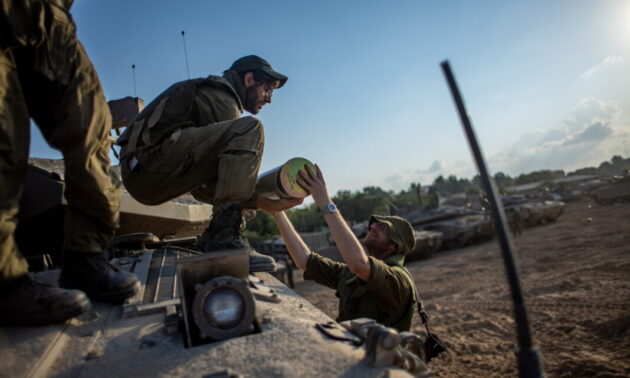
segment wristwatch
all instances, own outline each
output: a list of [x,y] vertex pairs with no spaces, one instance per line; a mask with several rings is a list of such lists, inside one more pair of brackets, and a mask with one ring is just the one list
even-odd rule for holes
[[324,213],[325,214],[331,214],[337,212],[337,208],[335,204],[331,202],[329,202],[323,206],[322,210]]

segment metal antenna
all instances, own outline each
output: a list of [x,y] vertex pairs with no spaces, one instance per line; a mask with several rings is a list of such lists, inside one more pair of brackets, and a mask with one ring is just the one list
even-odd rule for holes
[[526,309],[521,289],[518,271],[514,257],[511,239],[507,231],[505,214],[502,204],[498,199],[496,187],[488,171],[463,101],[448,62],[444,61],[441,65],[457,109],[481,178],[481,182],[490,202],[493,221],[503,255],[513,302],[517,329],[518,348],[517,353],[519,372],[520,377],[542,377],[543,373],[538,350],[533,345]]
[[183,42],[184,52],[185,57],[186,67],[188,78],[189,79],[190,79],[190,75],[189,68],[187,52],[185,38],[185,31],[181,31],[182,38]]
[[628,154],[628,148],[626,144],[626,140],[624,140],[623,143],[625,151],[626,157],[626,158],[630,157]]
[[134,97],[137,97],[136,92],[136,84],[135,67],[136,67],[135,64],[132,64],[132,73],[133,79],[134,93]]

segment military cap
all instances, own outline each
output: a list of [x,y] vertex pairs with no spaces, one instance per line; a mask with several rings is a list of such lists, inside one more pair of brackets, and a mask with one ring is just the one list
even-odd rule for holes
[[265,73],[274,79],[279,81],[279,85],[278,88],[282,87],[288,79],[288,77],[275,71],[272,67],[267,61],[260,57],[255,55],[249,55],[236,60],[229,69],[238,72],[246,72],[250,71],[259,70]]
[[415,248],[415,238],[412,226],[407,220],[397,216],[387,216],[373,215],[370,217],[369,226],[370,226],[375,222],[380,222],[385,223],[388,227],[388,233],[390,238],[398,247],[397,253],[405,255],[409,254]]

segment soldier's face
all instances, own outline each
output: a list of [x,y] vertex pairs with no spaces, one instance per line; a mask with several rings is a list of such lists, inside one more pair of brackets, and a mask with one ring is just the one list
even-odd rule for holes
[[363,244],[370,256],[373,256],[381,260],[395,252],[397,248],[396,244],[391,239],[389,236],[387,223],[379,222],[375,222],[371,224],[368,233],[363,240]]
[[252,79],[251,81],[245,81],[245,86],[246,90],[244,104],[243,103],[245,109],[252,114],[258,114],[263,107],[268,103],[271,103],[274,89],[275,89],[275,83],[271,83],[257,82]]

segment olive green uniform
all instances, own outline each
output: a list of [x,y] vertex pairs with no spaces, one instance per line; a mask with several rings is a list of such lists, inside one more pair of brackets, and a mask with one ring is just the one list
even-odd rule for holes
[[333,261],[316,253],[310,253],[303,279],[311,280],[328,287],[336,290],[336,296],[340,299],[338,321],[342,321],[365,317],[371,318],[386,326],[393,327],[401,331],[409,331],[413,315],[415,299],[414,286],[407,272],[402,268],[404,261],[404,255],[398,254],[387,257],[384,261],[369,256],[371,271],[370,280],[364,281],[353,273],[352,273],[346,264]]
[[122,145],[121,170],[125,186],[132,196],[144,204],[153,205],[162,203],[190,191],[199,200],[216,205],[243,204],[252,207],[256,204],[253,195],[264,146],[263,124],[254,117],[240,117],[243,110],[242,102],[245,90],[241,79],[235,71],[226,71],[223,77],[215,76],[184,81],[174,84],[155,99],[140,113],[119,139],[118,143]]
[[18,251],[14,238],[19,202],[27,169],[30,133],[29,116],[35,121],[48,143],[63,153],[65,165],[65,195],[68,202],[68,209],[65,219],[64,250],[100,253],[109,242],[118,223],[120,184],[110,176],[108,155],[111,144],[109,137],[111,118],[97,74],[76,35],[75,25],[68,11],[73,1],[13,0],[0,0],[0,154],[0,281],[13,280],[27,273],[27,263]]

